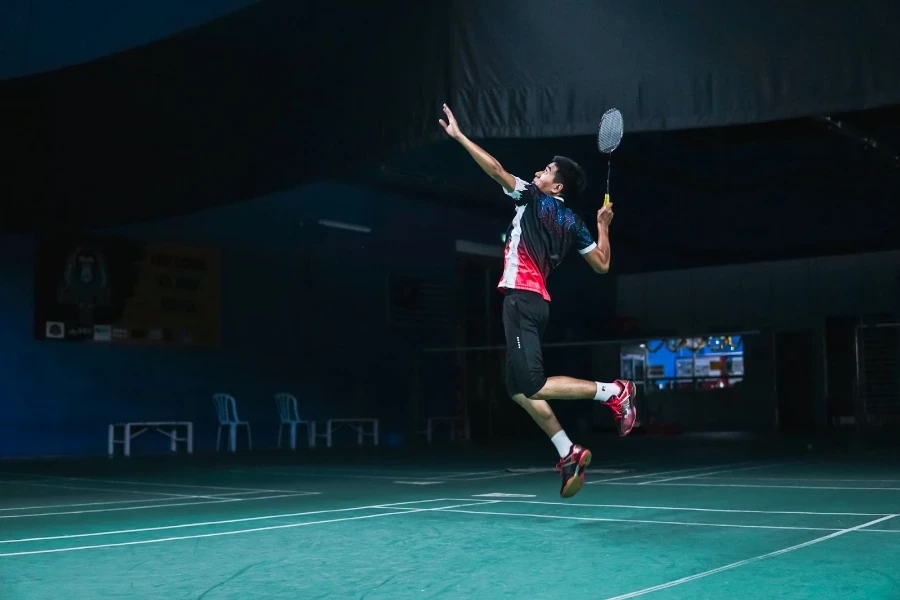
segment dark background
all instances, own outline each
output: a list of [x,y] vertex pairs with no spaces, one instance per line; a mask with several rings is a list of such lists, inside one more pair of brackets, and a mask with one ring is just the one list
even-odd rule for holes
[[[897,312],[900,169],[900,42],[892,27],[900,11],[895,2],[870,2],[849,13],[839,2],[761,2],[742,8],[701,0],[666,9],[652,2],[565,4],[536,0],[483,3],[235,1],[163,2],[139,9],[98,1],[77,4],[17,0],[0,6],[0,122],[4,160],[0,185],[0,343],[7,358],[0,367],[0,456],[103,453],[106,422],[136,418],[192,418],[198,423],[198,449],[208,448],[214,428],[211,394],[222,391],[236,395],[242,417],[274,427],[273,393],[291,390],[311,417],[374,415],[383,418],[383,432],[412,438],[410,406],[447,409],[459,400],[451,363],[422,355],[425,346],[498,344],[497,259],[457,252],[458,239],[496,248],[512,214],[506,197],[437,126],[442,101],[454,107],[462,128],[523,178],[559,153],[584,163],[592,183],[579,211],[588,219],[600,205],[606,164],[593,142],[599,116],[612,105],[623,112],[627,135],[613,157],[613,272],[598,278],[571,256],[550,283],[554,311],[547,341],[600,341],[623,337],[757,330],[755,392],[716,402],[721,412],[701,422],[690,397],[680,415],[683,428],[823,431],[854,406],[853,326],[861,320],[891,320]],[[220,348],[166,348],[39,342],[34,337],[37,240],[58,232],[117,234],[141,243],[174,243],[218,248],[222,258],[222,343]],[[558,368],[609,379],[618,371],[616,354],[598,347],[582,354],[547,356]],[[803,400],[797,416],[772,423],[783,378]],[[325,228],[323,218],[366,226],[368,233]],[[424,380],[412,376],[422,359],[443,373]]]

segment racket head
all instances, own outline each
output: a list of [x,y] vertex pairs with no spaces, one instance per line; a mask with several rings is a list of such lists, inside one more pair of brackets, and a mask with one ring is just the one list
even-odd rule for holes
[[608,154],[615,150],[620,144],[623,134],[624,127],[621,112],[615,108],[611,108],[605,112],[601,119],[597,136],[597,145],[600,152]]

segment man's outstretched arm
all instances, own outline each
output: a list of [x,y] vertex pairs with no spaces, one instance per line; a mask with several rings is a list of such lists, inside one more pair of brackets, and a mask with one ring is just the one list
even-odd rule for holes
[[448,120],[440,119],[439,122],[449,136],[461,144],[469,153],[485,173],[504,187],[507,192],[514,192],[516,183],[515,177],[506,172],[498,160],[468,138],[460,131],[455,118],[448,106],[444,103],[443,110]]
[[603,274],[607,273],[609,269],[611,260],[611,253],[609,239],[609,225],[613,219],[612,202],[599,210],[597,216],[597,224],[598,238],[595,247],[589,252],[587,252],[582,255],[587,261],[593,270],[598,273]]

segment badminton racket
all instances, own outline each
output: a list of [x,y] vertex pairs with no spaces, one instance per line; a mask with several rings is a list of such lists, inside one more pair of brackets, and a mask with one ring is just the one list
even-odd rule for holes
[[620,112],[617,108],[613,108],[606,111],[602,117],[598,130],[597,139],[597,144],[599,151],[607,155],[608,167],[606,189],[604,200],[604,207],[610,203],[610,194],[611,153],[619,146],[623,133],[623,120]]

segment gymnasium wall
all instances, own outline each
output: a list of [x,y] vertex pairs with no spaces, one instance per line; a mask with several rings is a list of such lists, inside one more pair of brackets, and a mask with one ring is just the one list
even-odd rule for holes
[[[712,403],[731,416],[724,421],[698,421],[697,394],[671,392],[657,400],[663,402],[669,419],[697,429],[720,427],[725,421],[733,428],[736,414],[740,416],[737,422],[774,427],[773,415],[777,401],[773,394],[775,361],[773,336],[781,332],[810,332],[812,373],[808,384],[812,399],[812,420],[815,427],[822,428],[827,425],[829,398],[826,346],[826,319],[845,317],[855,318],[895,314],[900,306],[900,252],[877,253],[755,263],[723,267],[676,270],[617,277],[617,314],[638,319],[643,332],[682,337],[760,329],[752,358],[745,354],[745,382],[754,389],[740,393],[723,392],[723,398]],[[708,402],[709,392],[700,392]]]
[[[106,448],[106,425],[111,421],[135,419],[194,419],[197,452],[211,450],[216,436],[212,392],[226,391],[238,398],[240,417],[252,421],[255,449],[274,446],[276,421],[273,393],[291,391],[300,398],[303,415],[315,418],[368,414],[383,417],[383,432],[405,431],[404,411],[408,404],[408,356],[415,343],[452,344],[452,328],[449,322],[419,333],[387,327],[387,274],[425,278],[437,282],[452,282],[456,238],[493,243],[506,225],[416,200],[341,185],[321,184],[253,201],[164,221],[120,227],[106,232],[147,240],[219,247],[222,258],[223,345],[220,349],[142,347],[80,343],[37,342],[32,335],[34,236],[0,236],[0,347],[6,359],[0,362],[0,456],[103,454]],[[322,218],[370,226],[371,234],[325,228],[316,224]],[[144,448],[158,450],[166,446],[149,438],[141,441]]]
[[617,314],[637,318],[646,331],[670,330],[685,334],[760,328],[782,330],[815,328],[820,326],[826,316],[851,316],[894,312],[898,305],[898,277],[900,273],[900,252],[877,253],[755,263],[722,267],[690,269],[622,276],[617,278]]

